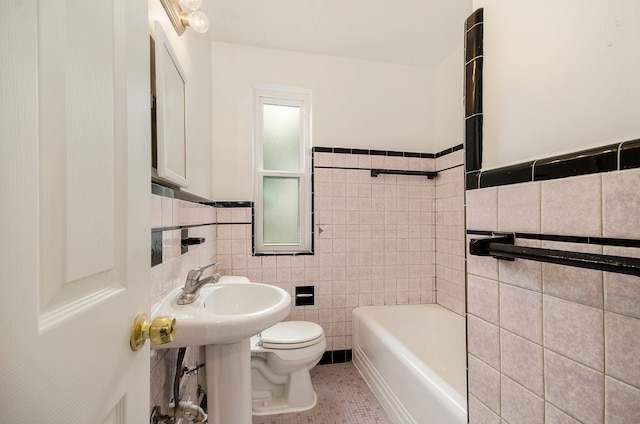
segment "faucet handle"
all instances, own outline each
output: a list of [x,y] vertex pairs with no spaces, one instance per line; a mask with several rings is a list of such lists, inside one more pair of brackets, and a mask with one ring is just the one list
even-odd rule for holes
[[199,269],[200,273],[201,272],[210,267],[211,267],[222,264],[220,263],[222,262],[215,262],[208,265],[204,266],[200,268]]
[[210,267],[215,266],[220,264],[220,262],[215,262],[208,265],[204,266],[203,267],[190,270],[187,276],[187,281],[188,281],[198,282],[202,275],[204,270]]
[[186,279],[188,280],[186,281],[194,281],[194,282],[199,280],[202,274],[202,271],[199,269],[193,269],[189,271]]

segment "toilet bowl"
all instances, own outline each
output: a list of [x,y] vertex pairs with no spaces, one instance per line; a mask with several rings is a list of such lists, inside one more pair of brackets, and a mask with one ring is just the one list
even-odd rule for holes
[[260,334],[251,338],[251,371],[252,393],[252,409],[253,415],[265,415],[301,411],[312,408],[317,403],[317,397],[311,382],[310,371],[320,360],[326,348],[326,341],[322,327],[315,323],[303,321],[285,321],[277,324],[265,330]]

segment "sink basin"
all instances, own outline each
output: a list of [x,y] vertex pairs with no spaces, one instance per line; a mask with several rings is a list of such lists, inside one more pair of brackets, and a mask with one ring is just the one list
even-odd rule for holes
[[183,288],[173,289],[152,311],[152,316],[173,316],[177,322],[176,336],[172,342],[154,347],[160,349],[237,343],[254,335],[286,318],[290,311],[291,296],[281,288],[265,284],[248,282],[220,283],[202,286],[199,297],[190,305],[178,305],[176,301]]

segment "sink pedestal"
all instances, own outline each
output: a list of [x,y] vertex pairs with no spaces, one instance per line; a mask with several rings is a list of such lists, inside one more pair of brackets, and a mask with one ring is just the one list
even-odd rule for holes
[[204,346],[206,359],[206,378],[208,390],[208,415],[210,424],[252,424],[251,357],[250,338],[286,318],[289,313],[291,305],[291,295],[281,288],[266,284],[249,282],[246,278],[240,282],[230,282],[206,285],[200,289],[200,296],[188,304],[178,304],[177,300],[183,289],[177,288],[167,293],[159,304],[154,307],[152,317],[165,316],[175,317],[177,321],[177,332],[172,342],[161,345],[159,348],[172,348]]
[[239,342],[230,344],[210,345],[205,346],[206,358],[206,372],[208,407],[208,424],[252,424],[251,377],[251,362],[250,339],[248,338]]

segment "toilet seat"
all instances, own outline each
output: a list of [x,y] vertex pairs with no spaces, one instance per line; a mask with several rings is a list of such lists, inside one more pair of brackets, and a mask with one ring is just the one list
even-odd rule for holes
[[323,328],[316,323],[304,321],[288,321],[281,322],[263,331],[260,336],[261,346],[270,349],[296,349],[310,346],[316,344],[322,340],[324,336]]

